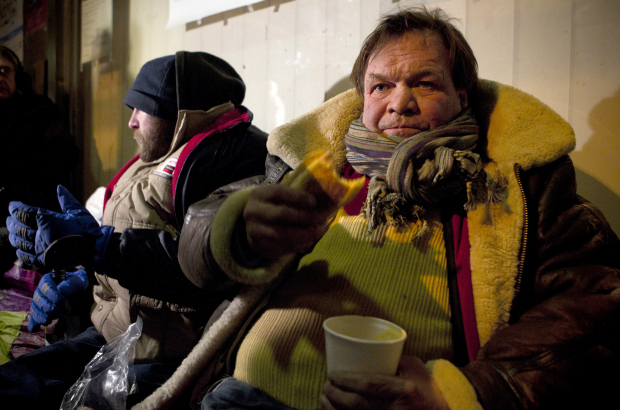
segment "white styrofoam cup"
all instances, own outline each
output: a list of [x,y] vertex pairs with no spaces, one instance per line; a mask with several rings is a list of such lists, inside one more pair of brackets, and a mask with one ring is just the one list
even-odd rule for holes
[[328,318],[323,323],[325,334],[327,367],[327,371],[344,371],[378,373],[392,376],[396,373],[407,334],[401,327],[386,320],[368,316],[347,315]]

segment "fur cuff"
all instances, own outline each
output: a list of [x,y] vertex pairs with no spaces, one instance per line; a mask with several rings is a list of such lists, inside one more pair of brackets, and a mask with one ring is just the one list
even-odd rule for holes
[[434,360],[426,363],[426,368],[435,380],[451,410],[484,410],[478,401],[476,392],[464,374],[456,367],[447,360]]

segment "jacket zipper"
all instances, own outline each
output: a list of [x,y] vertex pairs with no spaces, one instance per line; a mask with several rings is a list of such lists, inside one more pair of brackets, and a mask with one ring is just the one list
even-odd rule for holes
[[522,182],[520,173],[521,169],[519,164],[515,164],[514,167],[515,176],[522,196],[524,207],[524,212],[523,223],[524,221],[523,234],[521,244],[521,249],[519,257],[519,261],[517,275],[515,286],[515,295],[513,300],[516,300],[519,295],[521,289],[522,279],[526,254],[526,247],[529,231],[529,226],[528,224],[529,220],[528,205]]

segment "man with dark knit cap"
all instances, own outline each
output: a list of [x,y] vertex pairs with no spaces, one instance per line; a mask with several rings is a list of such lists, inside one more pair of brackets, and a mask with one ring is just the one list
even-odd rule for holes
[[56,343],[0,366],[0,395],[16,405],[35,405],[58,408],[65,392],[78,378],[86,365],[104,344],[125,332],[138,317],[142,318],[143,328],[135,348],[135,368],[139,392],[128,396],[128,403],[139,401],[164,382],[197,342],[212,312],[233,289],[201,290],[185,278],[176,259],[177,240],[187,208],[194,202],[205,197],[218,187],[237,180],[262,173],[266,156],[266,134],[251,125],[252,114],[242,103],[245,93],[244,81],[226,61],[207,53],[182,52],[148,61],[142,68],[123,102],[133,110],[128,126],[134,130],[134,137],[140,146],[140,153],[126,164],[106,188],[102,226],[60,185],[58,195],[63,213],[57,213],[19,203],[10,204],[11,216],[7,221],[19,258],[27,264],[50,270],[59,266],[45,266],[44,250],[55,240],[68,236],[80,235],[95,249],[73,266],[82,265],[94,268],[94,275],[82,269],[67,273],[64,281],[56,283],[49,273],[44,276],[35,294],[29,328],[46,325],[64,313],[65,302],[86,291],[94,283],[93,295],[96,305],[90,316],[94,326],[72,339]]

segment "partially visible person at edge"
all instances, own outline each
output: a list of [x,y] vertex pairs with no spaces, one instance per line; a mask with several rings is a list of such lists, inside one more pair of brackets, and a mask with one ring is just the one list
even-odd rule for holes
[[[49,273],[43,277],[33,300],[29,328],[33,330],[66,313],[63,301],[73,301],[91,289],[96,305],[91,314],[93,326],[72,339],[58,342],[0,366],[0,395],[4,403],[25,407],[58,408],[65,393],[83,372],[85,366],[102,346],[127,330],[141,316],[144,328],[135,348],[135,363],[138,391],[127,398],[129,404],[145,397],[170,376],[199,338],[213,310],[227,294],[226,289],[201,290],[183,276],[176,260],[177,240],[184,214],[189,204],[208,195],[218,186],[264,172],[267,134],[252,125],[252,113],[242,105],[246,86],[236,71],[225,61],[208,53],[180,51],[145,63],[123,102],[133,110],[128,125],[140,147],[140,153],[121,169],[107,187],[101,227],[85,208],[62,186],[58,186],[58,198],[63,210],[59,213],[16,202],[11,203],[11,215],[7,221],[18,256],[22,261],[48,271],[55,266],[44,266],[43,251],[54,241],[67,235],[81,235],[95,245],[94,257],[76,260],[76,264],[94,268],[95,274],[82,269],[67,273],[66,278],[57,285]],[[69,263],[62,257],[64,250],[58,250],[58,261]]]
[[[193,408],[215,409],[483,409],[615,408],[620,359],[620,243],[599,210],[575,193],[575,173],[568,154],[575,147],[574,131],[561,117],[532,96],[511,87],[477,78],[477,64],[469,44],[441,10],[411,9],[384,17],[364,44],[351,74],[355,87],[269,134],[267,145],[272,159],[264,174],[226,187],[190,207],[180,238],[178,260],[187,278],[204,290],[232,282],[243,286],[170,380],[136,409],[173,408],[191,391]],[[381,317],[402,326],[409,334],[396,376],[334,372],[327,375],[322,324],[327,317],[352,314]],[[318,148],[332,149],[339,172],[347,178],[365,175],[368,187],[331,219],[314,196],[277,183],[287,170],[296,168],[308,153]],[[229,251],[211,241],[222,231],[236,227]],[[222,197],[245,186],[254,186],[244,206],[241,194]],[[236,218],[229,212],[237,206],[241,208]],[[228,252],[234,259],[221,259]]]
[[72,170],[74,170],[78,159],[78,149],[58,108],[48,97],[33,93],[30,76],[25,72],[19,57],[8,47],[0,45],[0,157],[3,169],[0,178],[0,272],[8,270],[16,259],[14,250],[9,243],[5,222],[10,201],[22,201],[38,206],[59,210],[56,195],[56,185],[61,184],[69,185]]

